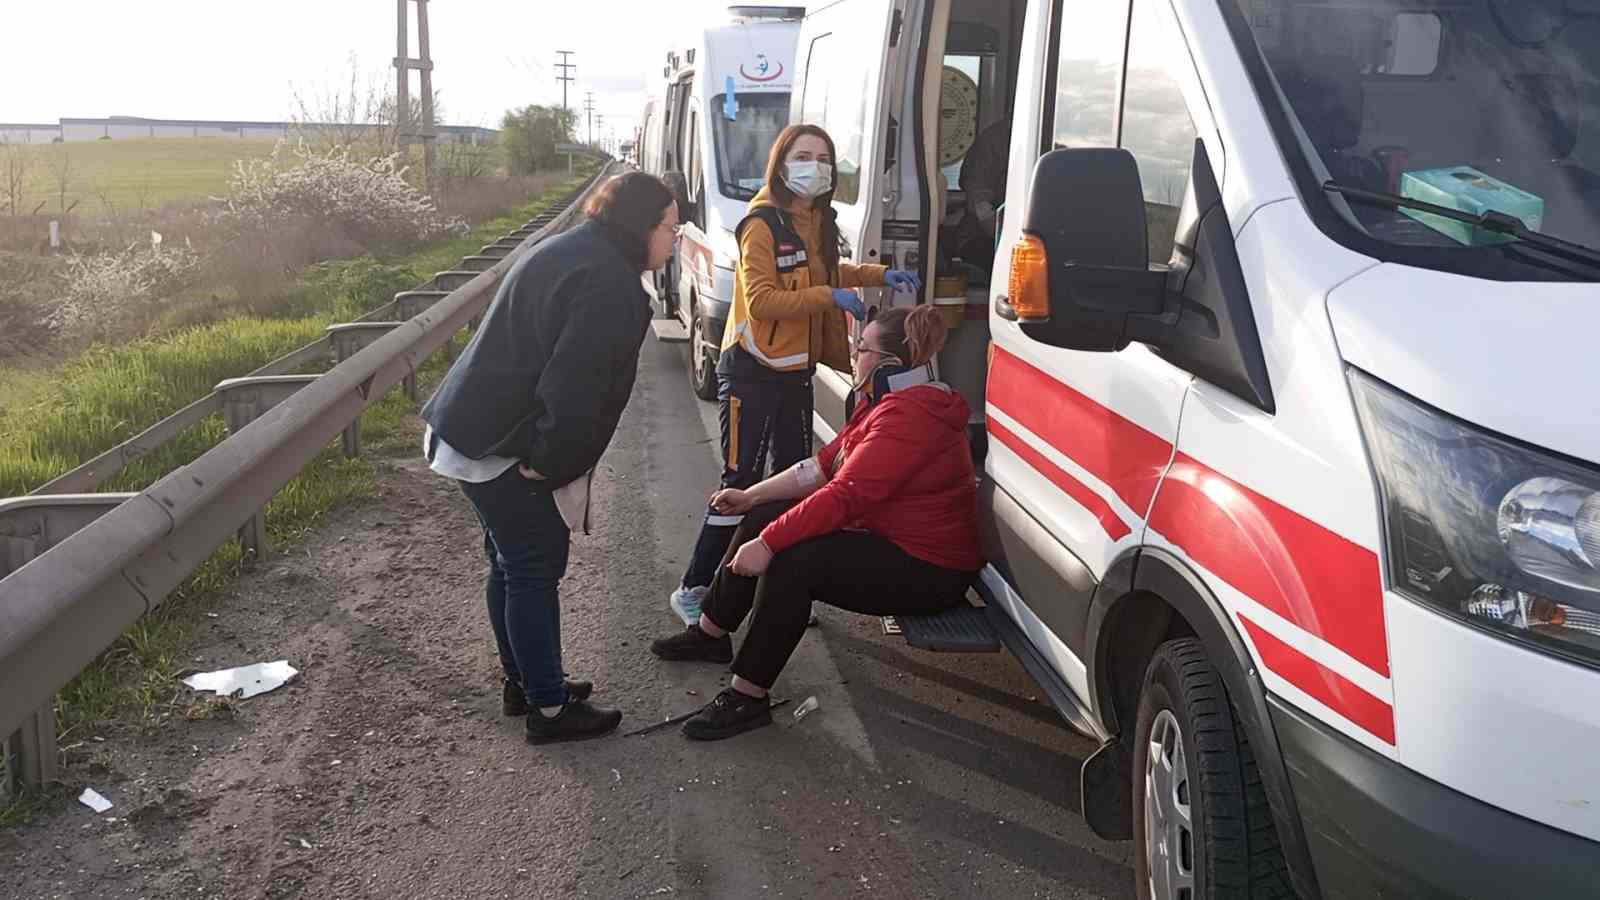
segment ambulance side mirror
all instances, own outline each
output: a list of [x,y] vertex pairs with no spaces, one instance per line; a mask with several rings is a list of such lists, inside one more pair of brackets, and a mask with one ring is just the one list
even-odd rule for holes
[[1078,350],[1107,352],[1120,350],[1144,330],[1131,324],[1132,317],[1160,315],[1164,307],[1165,273],[1149,269],[1143,192],[1134,156],[1121,148],[1058,149],[1042,156],[1034,169],[1023,241],[1013,250],[1009,297],[999,310],[1000,316],[1017,321],[1026,335],[1049,345]]
[[1234,235],[1204,143],[1196,139],[1190,180],[1174,225],[1174,251],[1165,268],[1150,268],[1144,194],[1134,157],[1123,149],[1066,149],[1044,154],[1035,169],[1024,236],[1013,251],[1009,291],[997,313],[1017,322],[1026,336],[1053,346],[1085,351],[1115,352],[1135,341],[1147,344],[1172,363],[1270,413],[1275,411],[1273,392]]

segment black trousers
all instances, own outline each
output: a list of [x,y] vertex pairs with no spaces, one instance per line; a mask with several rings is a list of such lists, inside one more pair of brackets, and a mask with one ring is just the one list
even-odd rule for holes
[[735,632],[754,609],[754,618],[733,662],[732,672],[765,689],[772,686],[807,630],[811,602],[820,602],[854,612],[873,615],[933,614],[961,604],[978,573],[945,568],[912,556],[884,537],[869,532],[839,531],[804,541],[777,554],[764,574],[754,578],[734,574],[726,565],[740,546],[760,535],[760,530],[794,504],[786,502],[764,505],[744,515],[702,606],[702,613],[721,628]]
[[[809,374],[801,373],[792,378],[749,378],[736,375],[719,375],[721,440],[724,465],[720,487],[746,489],[766,478],[770,459],[772,473],[784,471],[811,455],[813,395]],[[740,522],[740,517],[721,514],[708,508],[682,583],[686,587],[709,586]]]

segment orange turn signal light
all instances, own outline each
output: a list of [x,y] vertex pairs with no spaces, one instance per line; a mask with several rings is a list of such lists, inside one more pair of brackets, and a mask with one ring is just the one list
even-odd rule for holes
[[1021,239],[1013,248],[1008,285],[1010,302],[1018,318],[1024,320],[1047,320],[1050,316],[1050,301],[1048,259],[1045,245],[1041,238],[1033,234],[1024,234]]

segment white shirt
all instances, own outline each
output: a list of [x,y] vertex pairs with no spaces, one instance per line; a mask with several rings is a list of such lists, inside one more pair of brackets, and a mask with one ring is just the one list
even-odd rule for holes
[[[434,473],[468,483],[483,483],[492,481],[520,462],[514,458],[492,455],[477,459],[468,457],[453,448],[441,438],[438,442],[429,467]],[[430,424],[425,430],[423,441],[424,458],[428,457],[428,449],[433,437],[433,431]]]

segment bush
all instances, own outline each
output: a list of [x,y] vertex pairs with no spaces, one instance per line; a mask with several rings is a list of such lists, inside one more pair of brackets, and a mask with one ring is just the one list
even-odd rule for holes
[[189,247],[161,248],[132,246],[118,253],[70,256],[60,277],[61,299],[47,315],[44,323],[52,330],[76,337],[97,337],[121,333],[127,325],[145,315],[153,304],[186,286],[191,281],[200,265],[200,257]]
[[440,214],[433,200],[408,183],[398,154],[361,161],[353,158],[349,147],[311,148],[302,140],[291,152],[283,141],[267,159],[238,161],[221,214],[224,223],[244,231],[265,234],[311,221],[340,230],[368,250],[400,249],[440,238],[466,234],[466,222]]

